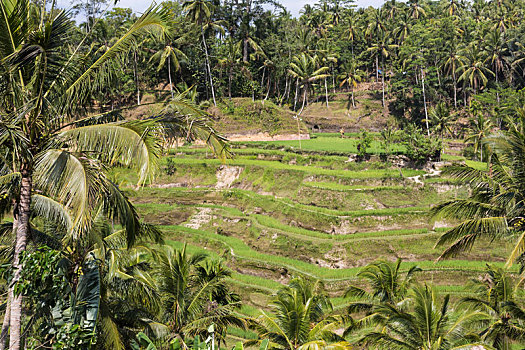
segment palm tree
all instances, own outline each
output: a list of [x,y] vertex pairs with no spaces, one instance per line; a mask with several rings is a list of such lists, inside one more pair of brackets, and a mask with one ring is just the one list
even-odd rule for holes
[[397,43],[397,44],[401,45],[409,35],[412,24],[412,21],[410,15],[407,11],[403,11],[400,16],[396,21],[396,26],[393,31],[393,36],[394,36]]
[[411,14],[414,19],[418,19],[421,17],[426,17],[426,12],[422,5],[420,4],[419,0],[410,0],[409,3],[409,5],[411,9]]
[[457,16],[461,13],[460,12],[464,6],[462,2],[458,0],[450,0],[446,3],[445,8],[445,9],[448,15],[451,16]]
[[438,133],[439,137],[443,140],[445,133],[453,134],[451,127],[453,124],[453,116],[447,106],[444,102],[439,102],[435,107],[430,110],[429,114],[430,124],[434,126],[434,131]]
[[345,85],[349,87],[351,91],[351,102],[353,107],[356,108],[354,96],[354,88],[356,88],[358,83],[361,82],[363,73],[361,70],[359,70],[355,61],[349,61],[344,64],[343,69],[343,73],[339,77],[340,81],[341,79],[340,87],[343,87]]
[[[385,24],[384,17],[384,12],[381,7],[380,9],[372,9],[370,16],[369,23],[366,29],[365,34],[369,41],[369,42],[375,37],[384,37],[387,29]],[[375,51],[375,68],[376,82],[380,81],[379,80],[379,57],[380,51]]]
[[[141,184],[146,180],[155,162],[156,147],[148,141],[152,131],[151,122],[113,123],[101,125],[105,120],[93,118],[79,122],[69,122],[74,113],[97,87],[91,79],[101,72],[107,63],[126,50],[137,37],[146,31],[155,28],[163,30],[167,13],[159,8],[151,8],[109,49],[104,52],[94,63],[90,63],[91,55],[84,57],[80,55],[80,44],[71,56],[67,54],[69,47],[68,37],[72,26],[65,12],[55,11],[44,16],[42,22],[30,17],[32,4],[25,0],[2,0],[0,4],[0,60],[3,67],[9,74],[8,85],[2,85],[0,112],[2,116],[1,134],[13,136],[8,139],[3,137],[0,146],[14,161],[9,166],[14,171],[6,176],[19,178],[19,188],[13,195],[16,204],[14,217],[17,236],[13,262],[15,283],[19,277],[19,255],[26,247],[30,230],[31,200],[33,189],[40,188],[73,209],[79,235],[86,229],[90,221],[85,209],[89,207],[93,195],[101,195],[104,191],[99,185],[97,165],[83,160],[82,151],[88,149],[93,156],[87,157],[109,163],[119,161],[139,169]],[[21,296],[14,297],[10,292],[10,348],[16,350],[20,349],[22,300]],[[40,10],[43,15],[46,11],[43,6]],[[18,117],[22,110],[24,118]]]
[[479,333],[483,341],[488,343],[496,349],[501,350],[506,350],[511,349],[512,342],[523,342],[525,339],[525,310],[521,309],[517,297],[518,290],[521,288],[522,279],[519,283],[514,283],[513,279],[508,270],[503,268],[487,265],[486,270],[486,276],[481,280],[479,279],[473,280],[468,290],[475,290],[475,296],[462,298],[459,302],[474,310],[479,310],[485,314],[484,319],[480,322],[483,326]]
[[479,151],[480,155],[479,161],[483,161],[484,158],[483,153],[483,149],[487,147],[484,144],[485,138],[490,135],[493,129],[493,125],[490,119],[485,117],[482,113],[477,113],[475,117],[471,119],[469,128],[470,132],[464,142],[472,142],[474,145],[474,153],[477,157]]
[[346,36],[349,41],[350,39],[351,45],[351,49],[352,59],[354,59],[354,46],[355,40],[359,38],[361,34],[362,30],[360,24],[353,11],[347,16],[346,17],[347,22],[346,25],[347,29],[345,31]]
[[370,312],[376,304],[389,304],[394,305],[404,300],[409,289],[414,282],[414,274],[423,270],[416,266],[411,266],[403,277],[401,271],[401,264],[402,260],[398,259],[395,263],[384,261],[378,261],[370,264],[361,269],[357,276],[358,278],[366,281],[369,285],[370,292],[364,289],[356,286],[350,286],[345,293],[345,297],[358,298],[358,302],[350,302],[348,309],[349,314],[363,311]]
[[464,59],[462,55],[458,53],[457,47],[456,45],[452,45],[447,55],[444,59],[443,66],[446,70],[446,73],[451,74],[453,79],[454,99],[454,107],[457,107],[457,77],[456,75],[461,66],[465,66]]
[[449,309],[449,295],[445,296],[441,302],[438,294],[428,286],[417,286],[410,291],[410,302],[414,305],[408,310],[396,305],[386,304],[376,306],[375,311],[381,319],[380,324],[381,329],[369,332],[359,341],[367,346],[376,346],[382,348],[389,348],[394,347],[400,349],[414,350],[421,349],[451,349],[457,346],[473,346],[469,340],[473,337],[465,327],[470,322],[480,316],[476,313],[468,313],[457,316],[453,315]]
[[[320,40],[318,45],[318,49],[316,50],[318,61],[319,66],[324,66],[328,67],[337,62],[337,58],[334,52],[334,48],[330,44],[329,40]],[[326,107],[329,108],[328,101],[328,94],[327,77],[325,77],[324,80],[325,89]]]
[[186,18],[200,28],[202,42],[205,54],[207,71],[209,79],[213,102],[216,107],[216,103],[215,94],[212,75],[207,44],[206,43],[205,33],[204,28],[205,24],[209,23],[211,16],[211,5],[208,1],[204,0],[189,0],[184,3],[183,9],[186,14]]
[[[488,56],[486,61],[489,62],[492,68],[493,76],[495,77],[497,88],[499,88],[499,76],[506,71],[504,70],[509,67],[508,61],[510,57],[508,48],[507,47],[504,33],[496,30],[492,30],[487,36],[484,41],[485,45],[484,50]],[[498,102],[499,104],[499,91],[496,92]]]
[[522,219],[523,215],[522,203],[525,199],[525,193],[522,188],[524,171],[523,158],[525,151],[525,115],[516,115],[516,122],[508,121],[508,130],[500,132],[486,139],[485,143],[493,153],[490,160],[490,173],[474,169],[466,165],[446,167],[445,173],[466,183],[472,188],[472,195],[467,199],[457,199],[441,203],[432,209],[433,216],[458,219],[460,223],[443,234],[437,242],[437,246],[449,245],[441,255],[440,259],[451,257],[471,248],[477,240],[483,237],[495,240],[500,239],[515,240],[514,247],[510,253],[506,265],[511,265],[515,260],[520,258],[525,251],[525,233]]
[[485,66],[485,62],[481,50],[476,46],[470,46],[469,48],[465,49],[463,55],[464,59],[463,63],[460,67],[461,74],[457,81],[464,81],[465,85],[469,85],[473,89],[475,94],[488,83],[488,75],[495,75],[490,69]]
[[319,281],[312,282],[302,278],[294,278],[288,285],[279,290],[276,297],[270,302],[271,314],[261,310],[261,315],[255,320],[252,326],[259,335],[259,339],[248,343],[251,344],[266,339],[270,339],[270,345],[274,348],[286,350],[309,349],[316,345],[316,341],[323,341],[316,346],[326,347],[326,343],[336,343],[344,340],[333,332],[342,325],[341,320],[326,315],[333,308],[324,290],[324,286]]
[[[2,205],[5,213],[12,208],[14,221],[12,225],[16,238],[12,264],[15,272],[9,294],[9,320],[4,320],[4,330],[10,326],[10,349],[19,350],[21,338],[22,296],[13,296],[13,286],[20,277],[20,253],[25,250],[30,238],[31,221],[36,193],[41,194],[67,208],[73,216],[70,242],[84,237],[92,228],[94,215],[104,199],[106,206],[112,207],[113,220],[126,228],[129,247],[133,245],[139,225],[132,207],[116,185],[106,177],[104,168],[118,164],[138,171],[138,184],[142,184],[152,176],[159,150],[157,142],[159,134],[174,126],[183,130],[187,119],[179,115],[165,117],[161,126],[159,117],[146,120],[124,121],[113,112],[82,118],[83,108],[91,95],[104,87],[97,83],[103,79],[109,68],[109,63],[128,51],[129,47],[143,34],[153,30],[163,32],[167,27],[168,11],[160,7],[151,7],[110,47],[95,55],[90,51],[84,52],[83,45],[84,39],[70,51],[72,23],[64,11],[46,12],[45,4],[36,9],[26,0],[1,0],[0,5],[0,69],[7,74],[0,89],[0,136],[0,149],[2,153],[0,183],[9,189],[10,199]],[[42,15],[40,19],[32,17],[35,9]],[[175,100],[173,104],[187,104]],[[201,111],[196,119],[203,117]],[[186,130],[195,136],[195,131]]]
[[397,48],[398,45],[390,43],[390,39],[383,33],[376,43],[374,43],[370,48],[369,46],[368,51],[373,52],[376,58],[381,56],[381,60],[382,70],[381,74],[382,84],[382,105],[385,109],[386,105],[385,100],[385,77],[386,73],[385,68],[385,60],[393,54],[393,49]]
[[303,100],[301,109],[299,115],[301,114],[307,101],[309,89],[313,82],[323,79],[329,76],[325,73],[330,69],[325,66],[319,68],[318,65],[319,60],[318,60],[317,56],[311,56],[305,52],[293,57],[290,67],[288,71],[291,76],[297,79],[298,86],[303,89]]
[[187,59],[186,55],[180,50],[170,45],[166,45],[162,50],[160,50],[151,57],[149,61],[159,60],[159,63],[157,69],[159,72],[166,64],[168,71],[168,78],[170,89],[171,98],[173,99],[174,95],[173,88],[171,72],[172,65],[176,72],[180,71],[180,59]]
[[185,245],[182,249],[177,250],[167,247],[159,253],[157,258],[159,262],[157,273],[159,288],[164,300],[166,313],[165,318],[170,331],[181,341],[189,337],[207,335],[207,329],[211,324],[215,324],[215,332],[219,337],[219,342],[225,340],[227,326],[245,327],[244,321],[233,311],[240,306],[240,298],[228,288],[225,279],[231,276],[231,271],[220,261],[210,261],[205,254],[197,253],[191,256],[187,252]]

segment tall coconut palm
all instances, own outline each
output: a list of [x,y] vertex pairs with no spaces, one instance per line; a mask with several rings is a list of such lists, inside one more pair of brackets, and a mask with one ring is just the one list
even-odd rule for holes
[[168,82],[169,82],[171,98],[173,99],[174,95],[173,88],[171,71],[172,65],[176,72],[180,71],[180,59],[187,59],[186,55],[182,51],[171,45],[167,45],[161,50],[160,50],[151,57],[149,61],[158,61],[157,71],[159,71],[165,66],[167,66],[168,74]]
[[426,17],[426,12],[419,0],[410,0],[409,2],[410,10],[411,14],[414,19],[418,19],[422,17]]
[[469,291],[474,291],[476,296],[465,297],[460,300],[461,304],[466,305],[469,309],[478,310],[486,314],[481,321],[482,326],[479,332],[482,340],[488,343],[496,349],[501,350],[506,350],[511,349],[513,343],[523,342],[525,339],[525,310],[521,309],[517,294],[523,281],[515,282],[507,269],[487,265],[486,270],[486,276],[482,279],[474,279],[469,287]]
[[469,48],[465,49],[463,54],[464,58],[463,63],[460,67],[461,74],[458,79],[458,81],[463,81],[465,85],[471,86],[475,94],[488,83],[489,76],[494,76],[494,73],[490,69],[485,66],[485,60],[482,51],[476,46],[470,46]]
[[443,140],[444,136],[448,133],[452,135],[453,116],[450,111],[450,110],[444,102],[440,102],[434,107],[430,110],[429,115],[429,123],[433,126],[434,130],[439,136]]
[[[334,48],[328,40],[319,40],[318,47],[316,51],[319,62],[318,61],[319,66],[324,66],[329,67],[336,63],[337,63],[337,57],[335,53]],[[327,77],[325,77],[324,80],[325,93],[326,105],[327,109],[329,107],[328,100],[328,92]]]
[[212,4],[205,0],[192,0],[184,2],[183,9],[186,14],[187,19],[194,24],[199,27],[201,34],[202,44],[204,49],[206,62],[206,66],[209,79],[213,102],[216,107],[216,102],[215,93],[212,76],[208,49],[205,36],[205,32],[204,28],[205,24],[209,22],[211,18],[212,12],[211,8]]
[[343,69],[343,73],[339,75],[340,83],[340,87],[347,86],[351,89],[351,102],[353,107],[356,108],[355,100],[354,95],[354,90],[357,86],[358,83],[362,81],[363,71],[359,70],[355,61],[349,61],[344,64]]
[[507,265],[511,264],[525,252],[525,228],[523,224],[523,204],[525,200],[525,192],[522,185],[525,180],[523,176],[525,167],[523,159],[525,152],[525,115],[516,115],[517,122],[508,121],[509,130],[500,132],[486,139],[486,143],[493,154],[490,161],[490,173],[467,166],[452,166],[446,169],[445,173],[460,180],[472,188],[472,195],[466,199],[457,199],[444,202],[431,209],[435,217],[451,217],[461,222],[443,234],[437,242],[438,246],[448,245],[439,259],[455,256],[466,250],[470,249],[479,239],[486,238],[495,240],[504,239],[514,241],[514,246],[507,260]]
[[249,342],[249,344],[265,339],[270,339],[270,344],[273,348],[291,350],[295,350],[302,347],[309,348],[308,343],[313,347],[318,340],[330,343],[336,343],[344,340],[333,331],[342,325],[341,320],[326,315],[332,308],[328,297],[324,291],[324,286],[319,282],[312,282],[302,278],[295,278],[286,286],[279,290],[276,297],[270,302],[271,314],[261,310],[261,315],[254,322],[253,327],[259,335],[259,340]]
[[[484,49],[487,55],[486,61],[490,63],[491,69],[497,85],[499,85],[500,77],[503,73],[503,78],[505,78],[504,74],[509,66],[508,62],[510,58],[509,51],[506,44],[506,39],[504,33],[496,30],[492,30],[487,36],[484,41],[485,45]],[[497,92],[497,99],[499,103],[499,92]]]
[[376,43],[372,44],[372,46],[368,48],[368,51],[372,52],[376,58],[380,56],[381,58],[381,65],[382,73],[381,71],[382,93],[382,105],[385,109],[386,105],[385,98],[385,78],[386,72],[385,61],[394,53],[394,49],[399,45],[391,43],[391,39],[383,33]]
[[493,129],[493,125],[490,119],[486,117],[481,113],[477,113],[475,117],[471,119],[470,124],[470,131],[465,140],[465,142],[472,142],[474,146],[474,153],[476,158],[479,152],[480,156],[478,160],[483,161],[484,157],[483,150],[487,147],[484,144],[485,138],[489,136]]
[[302,106],[299,115],[301,114],[308,100],[309,89],[314,82],[325,78],[329,76],[328,74],[324,74],[330,69],[325,66],[319,67],[318,64],[319,61],[317,56],[311,56],[305,52],[293,57],[292,61],[288,70],[289,73],[292,77],[297,79],[298,86],[303,89],[303,97]]
[[387,304],[379,305],[374,309],[381,318],[380,329],[369,332],[359,341],[368,346],[377,346],[383,348],[393,348],[414,350],[419,349],[450,349],[460,346],[475,345],[471,341],[474,335],[469,333],[465,326],[470,322],[481,317],[478,313],[467,313],[454,316],[449,306],[449,294],[440,300],[439,294],[428,286],[416,286],[410,292],[410,300],[412,307],[408,310],[396,305]]
[[457,46],[453,44],[450,49],[448,53],[444,58],[443,66],[446,73],[452,75],[454,96],[454,107],[457,107],[457,73],[461,67],[465,65],[463,56],[457,51]]
[[449,16],[459,16],[461,12],[461,11],[464,7],[464,4],[459,0],[449,0],[445,5],[445,10]]
[[359,22],[357,17],[353,11],[347,16],[346,17],[346,27],[345,34],[348,40],[350,40],[351,44],[351,49],[352,59],[354,59],[354,46],[355,42],[360,36],[362,32],[362,29]]

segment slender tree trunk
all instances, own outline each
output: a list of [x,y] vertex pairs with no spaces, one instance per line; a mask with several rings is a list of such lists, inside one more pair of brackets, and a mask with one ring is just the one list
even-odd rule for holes
[[172,81],[171,74],[171,67],[170,58],[168,55],[168,73],[170,89],[171,96],[172,100],[174,97]]
[[428,119],[428,114],[426,100],[425,85],[425,81],[423,69],[421,67],[421,76],[422,88],[424,105],[425,119],[426,127],[427,131],[427,135],[430,136],[429,126]]
[[453,72],[453,76],[454,90],[454,107],[457,108],[457,84],[455,72]]
[[264,100],[267,100],[269,97],[270,92],[271,88],[271,71],[268,72],[267,85],[267,92],[265,97]]
[[438,86],[441,87],[441,82],[439,70],[437,60],[437,55],[435,59],[434,58],[436,70],[438,81]]
[[332,68],[332,84],[334,96],[336,94],[336,90],[335,77],[335,70],[336,69]]
[[261,99],[262,97],[262,93],[264,85],[264,81],[266,69],[266,65],[264,68],[263,66],[263,71],[260,85],[261,89]]
[[215,95],[211,71],[207,46],[205,38],[204,33],[203,27],[201,25],[201,33],[204,49],[205,51],[206,65],[208,72],[210,83],[211,92],[214,105],[215,106],[217,105]]
[[298,118],[301,115],[304,109],[306,103],[307,97],[307,93],[308,89],[306,84],[304,87],[304,89],[303,100],[301,109],[299,113],[298,114]]
[[354,109],[356,108],[354,94],[354,89],[352,85],[351,91],[351,95],[352,105]]
[[299,78],[297,78],[296,83],[296,87],[294,101],[294,112],[296,109],[298,96],[299,82]]
[[288,77],[285,77],[285,89],[283,95],[283,99],[282,98],[281,103],[282,105],[282,100],[286,99],[287,99],[287,98],[289,83]]
[[386,107],[385,100],[385,82],[384,78],[385,74],[384,59],[384,57],[382,57],[382,75],[381,73],[382,81],[382,105],[384,109]]
[[231,90],[232,81],[233,71],[233,66],[230,66],[228,78],[228,93],[230,101],[232,99]]
[[[8,339],[8,334],[10,325],[11,305],[11,301],[13,297],[13,289],[9,287],[8,292],[8,298],[6,304],[6,312],[5,310],[4,318],[0,335],[0,350],[4,350],[6,347]],[[14,215],[13,222],[13,228],[12,232],[16,237],[18,225],[18,215]],[[16,209],[16,202],[15,207]]]
[[375,58],[376,70],[376,82],[379,82],[379,69],[378,56],[377,54]]
[[480,149],[480,159],[481,157],[480,161],[483,162],[483,145],[481,142]]
[[326,108],[329,108],[328,97],[328,93],[327,78],[324,79],[325,86],[325,90],[326,104]]
[[6,304],[6,309],[0,335],[0,350],[4,350],[6,346],[7,342],[7,338],[10,324],[10,316],[12,295],[12,291],[10,287],[8,293],[8,298]]
[[140,91],[138,79],[137,62],[137,57],[136,50],[134,50],[134,72],[135,80],[137,95],[137,105],[140,105]]
[[[20,199],[16,210],[18,218],[17,217],[18,224],[15,247],[12,266],[13,266],[14,272],[11,286],[10,287],[10,293],[13,293],[14,284],[20,279],[20,272],[21,268],[20,259],[20,254],[26,250],[30,227],[29,228],[30,209],[32,185],[32,174],[27,166],[23,166],[21,173],[21,186]],[[15,296],[13,295],[11,302],[10,313],[10,335],[9,350],[20,350],[21,340],[22,295]]]
[[500,101],[499,90],[499,84],[497,70],[495,70],[495,74],[496,88],[497,89],[496,92],[497,102],[499,106]]

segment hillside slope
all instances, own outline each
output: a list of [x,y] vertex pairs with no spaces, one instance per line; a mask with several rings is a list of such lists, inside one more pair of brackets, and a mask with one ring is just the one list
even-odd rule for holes
[[309,131],[302,121],[298,124],[294,113],[286,108],[282,108],[270,101],[264,101],[258,100],[254,101],[250,98],[235,98],[230,101],[228,100],[220,102],[217,107],[210,107],[208,110],[215,122],[216,129],[227,136],[238,135],[245,135],[266,134],[270,136],[281,135],[297,135],[299,131],[304,137]]

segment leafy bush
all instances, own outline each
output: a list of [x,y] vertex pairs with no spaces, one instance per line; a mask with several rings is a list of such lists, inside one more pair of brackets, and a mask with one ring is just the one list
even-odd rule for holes
[[360,133],[358,140],[357,141],[357,153],[359,160],[364,160],[367,155],[367,150],[371,145],[373,138],[368,131],[364,130]]
[[403,132],[404,144],[406,147],[406,156],[417,165],[422,165],[430,161],[436,161],[440,160],[442,148],[442,143],[440,139],[432,136],[428,137],[424,131],[420,128],[410,124]]

